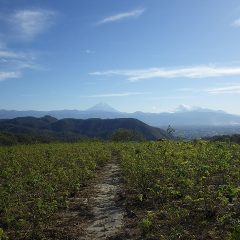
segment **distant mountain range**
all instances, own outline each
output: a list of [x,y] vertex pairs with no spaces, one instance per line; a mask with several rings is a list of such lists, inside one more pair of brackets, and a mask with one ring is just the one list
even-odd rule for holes
[[66,110],[44,111],[26,111],[4,110],[0,110],[0,119],[10,119],[18,117],[24,117],[28,116],[37,117],[42,117],[46,115],[49,115],[58,119],[69,118],[81,119],[98,118],[104,119],[127,118],[134,118],[152,126],[157,126],[157,127],[170,125],[175,126],[214,126],[229,125],[233,126],[236,125],[240,125],[240,116],[231,114],[221,111],[217,111],[206,109],[199,108],[195,108],[191,109],[181,108],[177,111],[172,113],[168,112],[160,113],[150,113],[138,112],[130,113],[120,112],[108,105],[103,103],[100,103],[86,110]]
[[129,118],[113,119],[86,119],[88,120],[66,118],[59,120],[50,116],[45,116],[40,118],[30,117],[21,117],[12,119],[4,120],[0,120],[0,132],[6,133],[17,134],[22,134],[36,136],[50,136],[63,138],[70,137],[78,138],[85,137],[94,137],[104,139],[108,139],[116,130],[123,129],[133,130],[135,132],[139,133],[147,140],[156,140],[161,138],[170,139],[171,137],[167,132],[159,128],[152,127],[136,119]]

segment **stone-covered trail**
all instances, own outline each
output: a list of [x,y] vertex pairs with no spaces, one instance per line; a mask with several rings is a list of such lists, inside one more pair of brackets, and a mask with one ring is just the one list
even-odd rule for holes
[[50,239],[86,240],[117,239],[121,239],[120,236],[123,225],[124,209],[121,205],[121,201],[119,201],[120,192],[122,191],[122,181],[120,168],[116,158],[113,156],[112,160],[98,171],[93,181],[75,196],[69,199],[69,206],[67,211],[63,211],[59,213],[56,219],[56,226],[52,230]]
[[83,235],[80,239],[103,239],[114,238],[120,231],[122,227],[123,217],[124,213],[122,209],[118,206],[116,200],[118,197],[118,193],[120,190],[120,170],[118,165],[115,160],[105,166],[102,172],[98,178],[98,183],[93,188],[93,195],[90,197],[89,202],[92,207],[93,218],[89,221]]

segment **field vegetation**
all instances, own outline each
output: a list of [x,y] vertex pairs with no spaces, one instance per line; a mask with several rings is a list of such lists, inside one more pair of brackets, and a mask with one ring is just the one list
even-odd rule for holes
[[236,144],[204,141],[187,142],[162,140],[164,141],[126,142],[102,142],[98,141],[75,143],[61,143],[22,145],[0,148],[0,239],[44,239],[46,229],[51,222],[51,217],[60,209],[67,208],[67,198],[74,195],[82,189],[94,175],[96,170],[111,160],[111,154],[117,155],[125,183],[126,211],[134,214],[132,218],[125,217],[125,227],[130,223],[139,234],[139,239],[228,239],[235,240],[240,239],[240,146]]
[[67,208],[67,198],[74,195],[88,180],[94,176],[95,169],[111,159],[111,153],[110,148],[105,143],[96,142],[86,142],[78,144],[50,144],[22,145],[11,147],[1,147],[0,150],[0,214],[0,239],[7,239],[7,235],[11,239],[44,239],[44,231],[51,221],[51,217],[59,208]]
[[240,172],[239,168],[240,164],[240,146],[228,143],[213,143],[205,141],[184,142],[163,141],[161,142],[154,142],[127,144],[118,145],[119,151],[121,158],[121,164],[128,188],[127,196],[129,199],[129,205],[132,204],[131,211],[135,211],[139,217],[134,221],[138,225],[146,239],[240,239]]

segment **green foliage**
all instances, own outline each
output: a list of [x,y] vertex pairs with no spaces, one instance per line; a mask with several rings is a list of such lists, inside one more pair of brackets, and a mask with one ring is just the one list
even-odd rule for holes
[[[73,143],[90,140],[89,138],[78,134],[66,133],[67,132],[58,134],[46,133],[40,134],[34,133],[30,134],[14,133],[0,133],[0,146],[8,146],[21,145],[23,144],[28,145],[32,144],[49,143],[61,143],[59,142],[65,143],[63,142],[69,143]],[[95,140],[93,137],[91,140]]]
[[148,233],[150,233],[151,230],[153,225],[154,213],[151,211],[147,211],[147,213],[145,217],[145,218],[142,219],[140,223],[140,227],[142,231],[142,233],[145,237]]
[[139,132],[133,130],[127,129],[119,129],[115,131],[114,131],[110,138],[111,140],[116,141],[143,141],[144,139],[143,135]]
[[[49,116],[46,116],[41,118],[29,117],[22,117],[13,119],[1,120],[0,129],[0,145],[13,145],[14,141],[21,144],[36,143],[45,143],[61,141],[75,142],[82,139],[86,140],[88,138],[95,138],[108,140],[112,133],[117,130],[126,128],[129,130],[124,130],[122,138],[123,137],[129,138],[135,140],[142,140],[143,137],[149,140],[161,139],[165,138],[168,139],[173,138],[167,132],[159,128],[152,127],[136,119],[132,118],[108,119],[100,119],[96,118],[83,120],[84,119],[70,119],[72,118],[58,120]],[[2,138],[1,135],[5,135]]]
[[139,227],[144,238],[163,239],[228,239],[235,240],[239,239],[240,191],[240,146],[234,144],[203,141],[188,142],[167,140],[159,142],[101,142],[97,141],[68,144],[37,144],[26,146],[0,147],[0,240],[13,239],[44,239],[45,228],[51,225],[52,216],[61,208],[67,208],[66,198],[74,195],[94,174],[96,167],[105,164],[111,157],[112,151],[119,154],[121,165],[127,186],[135,198],[137,206],[145,213],[139,220]]
[[[227,143],[213,143],[205,141],[190,142],[176,141],[160,141],[162,142],[124,143],[116,145],[121,156],[121,163],[126,181],[129,188],[135,196],[138,204],[154,212],[154,222],[147,217],[141,220],[141,229],[145,234],[150,228],[156,239],[200,239],[199,234],[207,239],[227,239],[234,227],[234,223],[238,220],[240,205],[240,184],[239,186],[240,173],[239,169],[240,163],[240,146]],[[236,227],[232,236],[240,236]],[[236,237],[232,239],[240,239]]]
[[4,232],[4,231],[1,227],[0,230],[0,240],[8,240],[8,238]]
[[235,143],[240,144],[240,134],[235,134],[231,135],[226,135],[214,136],[206,139],[216,142],[218,141],[222,142],[231,143],[231,142]]
[[96,167],[105,163],[111,158],[111,151],[110,146],[96,141],[94,142],[86,142],[78,144],[52,144],[24,146],[4,147],[0,147],[0,163],[1,167],[0,176],[0,226],[5,226],[0,231],[2,240],[4,235],[3,231],[7,231],[12,239],[21,239],[24,234],[24,239],[32,238],[35,239],[43,239],[44,235],[44,230],[51,222],[51,218],[56,211],[60,208],[67,208],[66,199],[70,196],[74,195],[89,178],[93,177]]
[[240,240],[240,225],[236,225],[234,228],[234,229],[231,235],[231,240]]

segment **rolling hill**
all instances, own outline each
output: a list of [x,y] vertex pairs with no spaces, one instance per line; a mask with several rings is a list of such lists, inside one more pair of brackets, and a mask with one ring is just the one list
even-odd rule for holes
[[23,117],[0,121],[0,132],[19,134],[41,135],[64,136],[68,136],[70,135],[80,137],[89,137],[94,138],[108,139],[115,130],[122,129],[126,129],[135,131],[141,133],[143,137],[147,140],[155,140],[161,138],[166,138],[168,139],[172,137],[168,133],[160,128],[152,127],[136,119],[131,118],[109,119],[100,119],[96,118],[84,120],[80,119],[75,119],[67,118],[59,120],[50,116],[45,116],[40,118],[30,117]]

